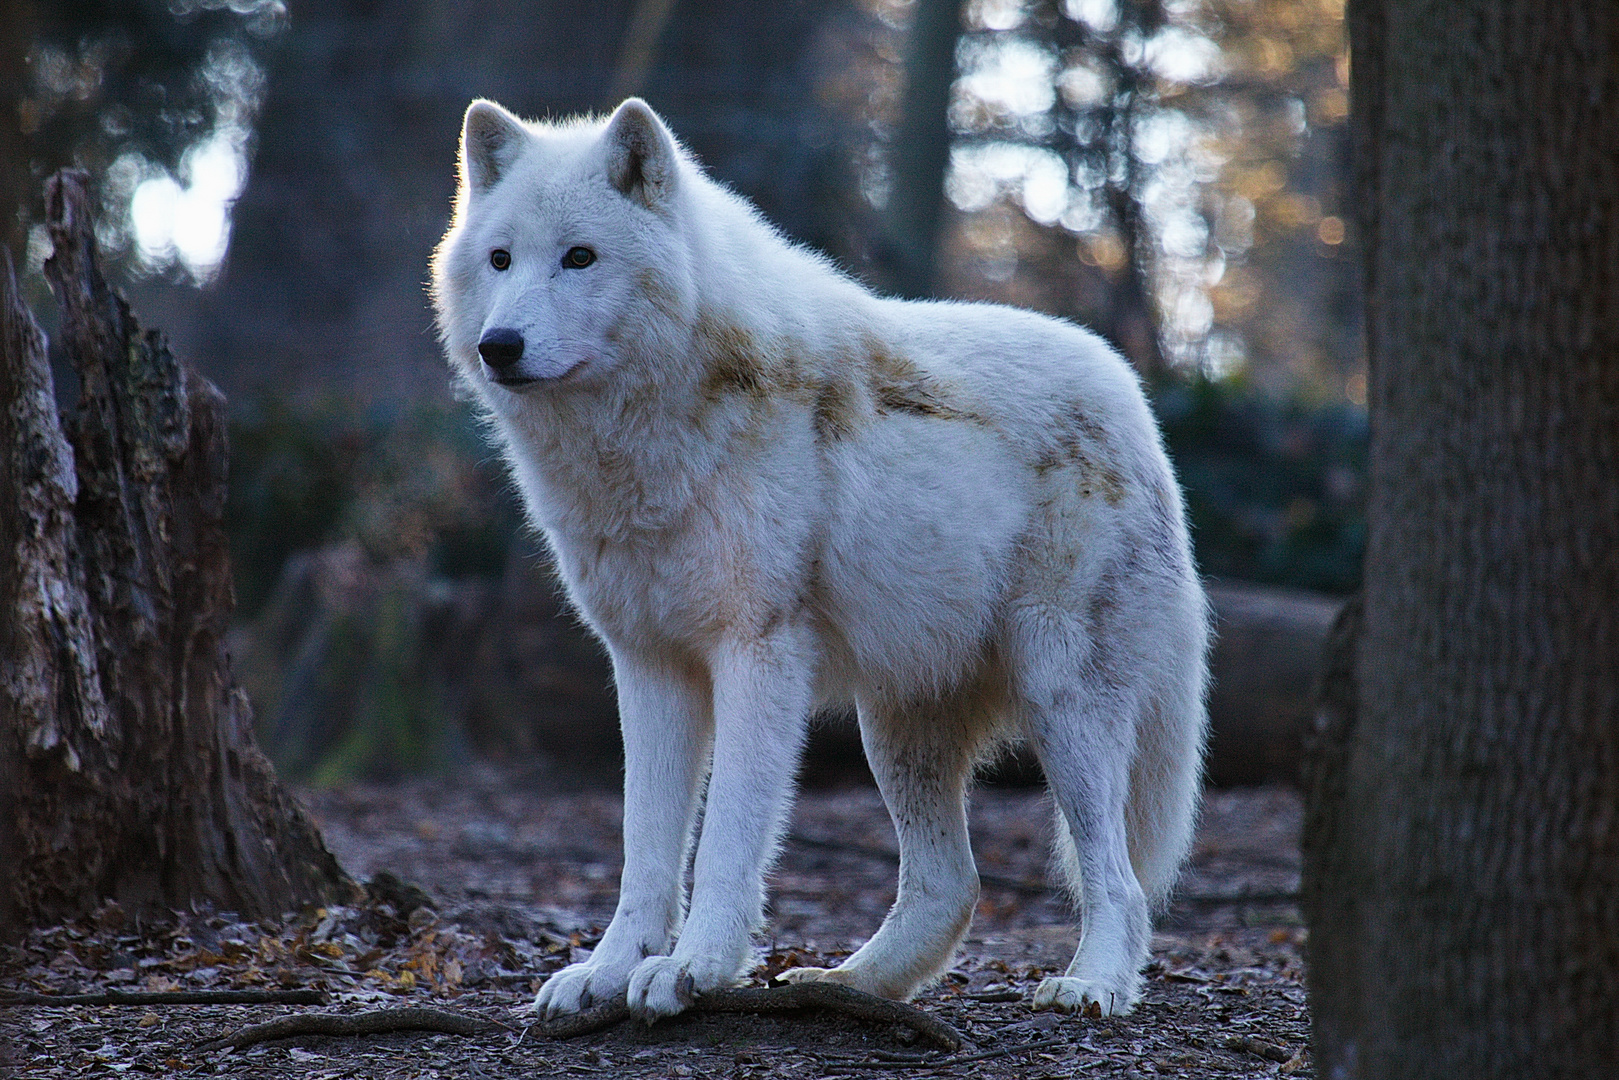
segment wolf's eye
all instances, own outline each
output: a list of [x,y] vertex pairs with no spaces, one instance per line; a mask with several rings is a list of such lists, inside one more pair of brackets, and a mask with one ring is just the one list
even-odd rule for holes
[[596,259],[596,255],[591,249],[580,246],[576,246],[569,249],[562,258],[564,267],[574,269],[580,269],[590,266]]
[[504,249],[493,249],[490,254],[490,263],[493,268],[498,271],[503,271],[509,268],[511,264],[511,257],[510,252]]

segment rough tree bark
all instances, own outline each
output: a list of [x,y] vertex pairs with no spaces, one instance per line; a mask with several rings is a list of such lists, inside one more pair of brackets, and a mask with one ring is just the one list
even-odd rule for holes
[[1357,169],[1365,226],[1370,405],[1369,543],[1362,605],[1350,608],[1333,648],[1307,810],[1305,878],[1314,1038],[1319,1075],[1326,1078],[1611,1076],[1619,1057],[1619,477],[1619,8],[1607,0],[1560,5],[1514,0],[1403,4],[1363,0],[1350,6]]
[[46,190],[53,253],[45,272],[63,307],[63,343],[81,382],[77,408],[60,422],[42,336],[19,298],[9,259],[0,275],[3,338],[0,359],[0,638],[0,863],[0,930],[74,917],[111,898],[136,911],[207,901],[248,915],[276,915],[307,902],[349,895],[354,888],[253,743],[250,707],[233,680],[224,640],[233,603],[229,559],[221,523],[227,477],[223,397],[191,368],[176,362],[158,332],[141,330],[123,299],[109,289],[96,264],[91,203],[84,174],[62,173]]

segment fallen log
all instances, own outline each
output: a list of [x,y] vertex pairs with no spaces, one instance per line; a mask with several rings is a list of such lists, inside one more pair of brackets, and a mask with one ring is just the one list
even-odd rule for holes
[[349,1014],[296,1014],[241,1028],[229,1035],[200,1044],[199,1049],[206,1051],[229,1047],[238,1050],[273,1039],[310,1035],[353,1037],[400,1031],[420,1030],[459,1035],[479,1035],[505,1030],[504,1026],[483,1018],[428,1007],[408,1007]]
[[1219,786],[1268,783],[1299,784],[1304,734],[1308,731],[1326,638],[1344,602],[1341,598],[1301,591],[1223,581],[1210,583],[1208,591],[1215,616],[1216,641],[1211,658],[1212,687],[1209,702],[1211,733],[1206,769],[1209,782]]

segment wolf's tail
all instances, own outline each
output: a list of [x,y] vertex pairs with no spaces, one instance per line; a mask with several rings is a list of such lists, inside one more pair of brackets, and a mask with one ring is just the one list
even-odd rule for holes
[[[1184,599],[1186,640],[1169,655],[1146,690],[1139,722],[1125,813],[1127,841],[1133,870],[1151,906],[1157,909],[1166,904],[1191,845],[1202,791],[1204,753],[1207,735],[1208,605],[1199,585],[1189,581]],[[1059,809],[1056,819],[1056,861],[1076,901],[1082,880],[1072,838]]]

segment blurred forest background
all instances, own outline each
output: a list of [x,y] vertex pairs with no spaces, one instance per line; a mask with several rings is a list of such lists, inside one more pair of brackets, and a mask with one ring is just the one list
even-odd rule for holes
[[[0,134],[6,237],[47,330],[54,313],[38,269],[48,253],[38,193],[48,172],[73,163],[93,173],[102,204],[98,234],[140,316],[226,391],[233,411],[230,524],[241,625],[234,648],[268,751],[289,774],[326,782],[434,767],[475,751],[519,762],[541,750],[588,771],[617,772],[606,662],[565,614],[495,458],[450,390],[424,291],[428,254],[447,225],[460,114],[479,95],[536,118],[609,108],[629,93],[644,95],[716,176],[753,200],[786,232],[881,291],[1012,302],[1076,320],[1107,334],[1143,373],[1187,491],[1199,564],[1211,576],[1345,595],[1360,584],[1366,380],[1347,184],[1348,60],[1341,0],[618,0],[584,4],[331,0],[0,0],[0,97],[10,104]],[[57,364],[59,396],[75,393],[67,367]]]

